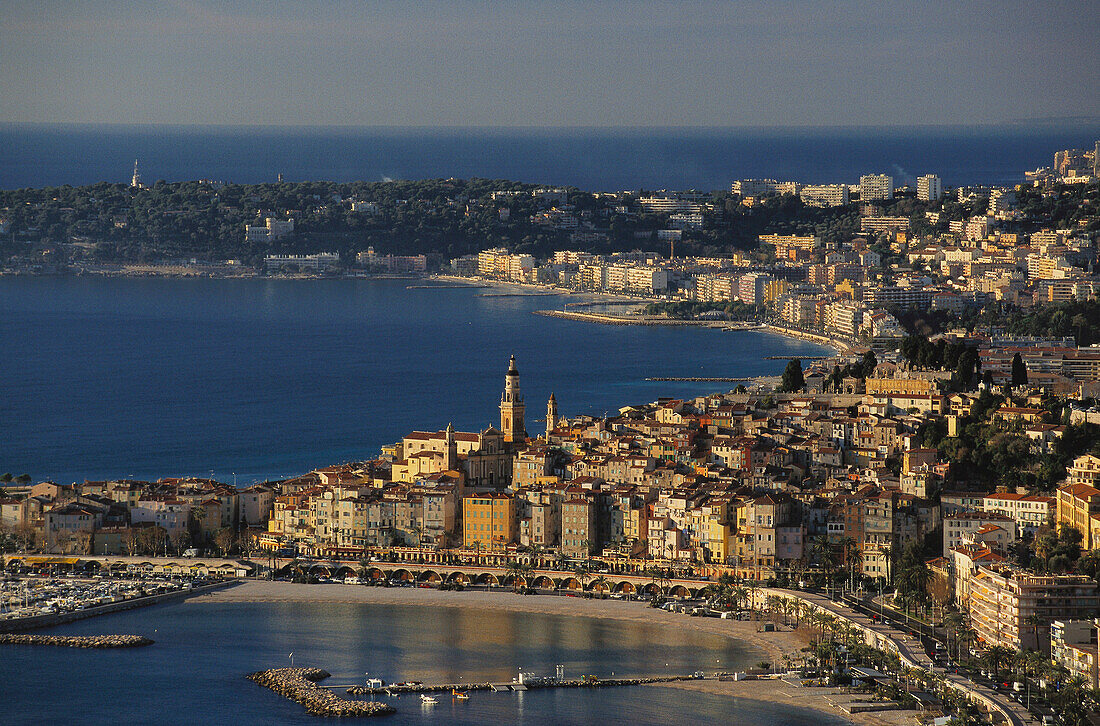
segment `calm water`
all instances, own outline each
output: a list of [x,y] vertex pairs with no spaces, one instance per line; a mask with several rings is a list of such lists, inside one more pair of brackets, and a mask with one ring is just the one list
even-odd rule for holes
[[[333,684],[362,683],[365,673],[388,680],[511,680],[521,667],[528,672],[552,676],[555,664],[564,664],[568,675],[656,675],[666,670],[676,673],[739,667],[760,661],[761,654],[740,643],[712,635],[610,620],[459,609],[347,604],[194,604],[182,603],[105,616],[45,631],[68,634],[137,633],[153,636],[154,646],[126,651],[101,651],[4,645],[0,657],[0,700],[5,724],[75,723],[88,724],[221,724],[320,723],[297,705],[242,678],[247,672],[286,665],[292,651],[296,665],[316,665],[330,671]],[[840,719],[798,709],[666,688],[639,687],[596,691],[554,690],[516,694],[474,693],[465,705],[441,696],[439,705],[426,710],[415,696],[390,699],[399,712],[385,724],[646,724],[701,723],[798,725],[846,723]]]
[[416,429],[442,430],[450,421],[461,431],[499,425],[499,402],[509,355],[516,354],[527,405],[528,431],[542,430],[548,394],[555,391],[562,415],[613,412],[625,405],[731,388],[734,384],[646,383],[648,376],[748,376],[779,373],[786,362],[763,356],[820,356],[828,349],[764,333],[652,327],[602,326],[531,315],[532,310],[563,305],[565,297],[478,297],[479,289],[408,290],[402,280],[201,280],[0,277],[0,469],[65,482],[121,476],[151,477],[210,474],[239,482],[296,474],[329,464],[372,457],[385,445]]
[[1017,183],[1024,171],[1051,164],[1054,151],[1066,148],[1090,148],[1100,136],[1100,125],[1092,124],[955,127],[779,129],[753,128],[731,129],[305,129],[143,126],[0,125],[0,188],[129,181],[134,158],[139,158],[146,181],[209,179],[247,183],[273,182],[281,172],[288,181],[321,180],[339,181],[460,177],[502,178],[538,183],[567,184],[590,190],[653,188],[727,189],[734,179],[760,177],[816,183],[855,183],[862,173],[889,173],[900,183],[915,183],[915,176],[936,172],[947,185]]

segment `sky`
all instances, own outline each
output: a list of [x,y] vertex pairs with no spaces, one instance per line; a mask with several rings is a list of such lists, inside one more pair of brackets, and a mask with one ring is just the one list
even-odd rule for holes
[[463,0],[376,2],[369,1],[264,2],[3,0],[0,4],[0,122],[372,126],[702,126],[971,125],[1040,118],[1100,117],[1100,18],[1095,1],[1017,0],[954,2],[673,1],[477,2]]

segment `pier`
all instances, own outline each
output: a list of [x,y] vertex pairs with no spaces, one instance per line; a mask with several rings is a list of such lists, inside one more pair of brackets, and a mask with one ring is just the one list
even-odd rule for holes
[[780,380],[778,376],[760,376],[756,377],[648,377],[643,380],[654,382],[750,382],[758,384],[772,383],[776,383]]
[[395,696],[406,694],[421,694],[455,692],[488,691],[498,692],[505,691],[520,691],[556,688],[596,688],[629,686],[695,680],[700,676],[688,675],[631,678],[600,678],[593,676],[571,679],[541,678],[528,679],[522,682],[516,681],[496,683],[489,682],[477,683],[425,684],[414,683],[375,687],[370,687],[361,685],[348,687],[346,692],[350,695]]

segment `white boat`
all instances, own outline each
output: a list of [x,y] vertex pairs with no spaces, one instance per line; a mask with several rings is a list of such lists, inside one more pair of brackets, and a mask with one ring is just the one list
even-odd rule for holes
[[438,702],[436,698],[425,694],[420,694],[421,701],[425,704],[435,704]]

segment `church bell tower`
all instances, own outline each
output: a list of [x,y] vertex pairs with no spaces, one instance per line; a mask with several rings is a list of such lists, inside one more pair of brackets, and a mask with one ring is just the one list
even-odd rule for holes
[[525,406],[520,392],[519,377],[514,355],[510,359],[509,367],[505,381],[505,389],[500,403],[501,424],[500,428],[506,442],[522,442],[526,440],[525,419]]
[[548,440],[555,428],[556,428],[558,419],[558,410],[555,395],[551,392],[547,406],[546,429],[546,437]]

